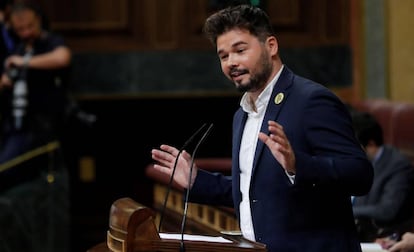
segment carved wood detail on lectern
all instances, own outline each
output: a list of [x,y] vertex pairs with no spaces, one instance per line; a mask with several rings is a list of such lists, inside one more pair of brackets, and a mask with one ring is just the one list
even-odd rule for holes
[[233,252],[242,251],[250,252],[251,251],[266,251],[265,245],[255,242],[248,241],[240,236],[229,236],[221,235],[227,242],[206,241],[202,240],[183,240],[170,238],[166,239],[161,238],[154,223],[154,219],[155,213],[150,209],[143,206],[129,198],[122,198],[115,201],[111,206],[109,222],[109,227],[106,244],[99,244],[87,251],[90,252],[136,252],[141,251],[174,252],[179,251],[183,243],[187,252],[200,252],[223,251]]
[[108,246],[112,251],[121,252],[127,252],[134,251],[129,246],[134,243],[135,240],[159,240],[160,238],[154,223],[155,214],[152,210],[141,205],[129,198],[123,198],[114,202],[112,206],[111,206],[109,222],[109,229],[107,235],[107,242]]

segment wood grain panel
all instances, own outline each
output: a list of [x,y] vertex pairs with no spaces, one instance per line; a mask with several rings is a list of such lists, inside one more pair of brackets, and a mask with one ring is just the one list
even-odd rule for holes
[[203,27],[205,19],[213,12],[212,6],[208,0],[204,0],[188,1],[183,0],[183,8],[182,10],[179,30],[180,38],[180,46],[191,49],[212,49],[212,46],[209,42],[204,36],[202,32]]
[[325,14],[325,20],[324,22],[325,26],[324,33],[326,42],[327,41],[347,43],[350,37],[349,35],[350,31],[349,25],[350,27],[350,6],[351,4],[349,0],[338,0],[334,1],[330,0],[325,0],[325,7],[326,5]]
[[272,22],[275,27],[293,27],[297,26],[300,22],[301,4],[299,0],[279,0],[277,1],[268,1],[267,3],[266,10]]
[[340,44],[342,45],[349,44],[349,10],[350,3],[346,0],[337,0],[333,1],[329,0],[282,0],[280,1],[267,1],[266,9],[269,14],[272,24],[283,47],[304,47],[334,45]]
[[38,0],[43,2],[44,10],[52,21],[51,26],[52,29],[61,31],[70,30],[104,30],[125,29],[128,23],[129,14],[128,10],[129,6],[129,0],[90,0],[86,1],[80,0],[61,0],[57,1],[43,0]]
[[160,0],[156,1],[152,1],[150,5],[150,12],[153,13],[153,18],[148,21],[153,25],[152,34],[152,44],[155,48],[164,49],[173,49],[177,48],[178,42],[178,35],[177,30],[179,29],[178,25],[179,21],[179,12],[181,8],[180,1],[174,0],[175,1],[167,0]]
[[[43,2],[46,12],[50,17],[52,28],[64,35],[69,46],[76,52],[95,52],[102,53],[115,52],[119,53],[145,51],[180,51],[184,52],[178,57],[188,58],[188,62],[193,62],[195,53],[185,53],[192,50],[195,52],[208,51],[213,53],[215,49],[203,35],[202,30],[206,18],[219,8],[223,7],[223,1],[213,0],[93,0],[86,1],[78,0],[61,0],[58,5],[55,0],[38,0]],[[284,58],[285,62],[295,68],[298,73],[325,84],[340,87],[349,86],[351,81],[349,62],[350,57],[348,48],[354,45],[350,42],[350,6],[352,2],[345,0],[268,0],[259,2],[269,15],[277,36],[280,46],[286,53]],[[142,80],[147,75],[128,74],[125,67],[120,70],[119,80],[128,80],[123,88],[129,91],[128,81],[139,81],[145,85],[154,85],[152,78]],[[132,61],[138,67],[143,67],[135,56],[107,69],[115,69],[120,65],[130,66]],[[89,54],[90,63],[94,60],[94,54]],[[159,66],[165,62],[154,63]],[[108,70],[101,69],[102,73]],[[113,83],[108,85],[119,86]],[[83,76],[81,72],[77,76]],[[108,55],[107,60],[112,56]]]
[[49,17],[51,25],[51,29],[63,35],[67,42],[74,52],[95,51],[99,52],[120,51],[127,51],[147,48],[152,44],[154,26],[149,22],[154,14],[149,11],[151,8],[151,0],[93,0],[89,1],[75,0],[63,0],[58,2],[51,0],[39,0],[45,12]]
[[[39,0],[50,18],[52,28],[66,36],[75,50],[89,50],[92,44],[106,51],[135,49],[140,50],[190,49],[211,50],[211,46],[202,34],[202,29],[205,19],[215,10],[224,5],[210,0],[90,0],[86,1],[80,0]],[[301,47],[349,44],[349,27],[350,3],[346,0],[279,0],[277,1],[262,1],[262,6],[268,13],[282,47]]]

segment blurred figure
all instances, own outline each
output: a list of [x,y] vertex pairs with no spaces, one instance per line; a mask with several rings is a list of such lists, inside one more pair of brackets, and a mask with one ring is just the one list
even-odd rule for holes
[[373,116],[367,113],[358,112],[352,111],[353,123],[356,135],[361,144],[365,150],[374,167],[374,179],[373,184],[369,193],[363,196],[355,197],[353,203],[353,211],[361,241],[374,241],[376,238],[394,235],[398,236],[404,232],[411,229],[412,225],[413,210],[412,197],[414,181],[413,168],[408,158],[403,155],[398,149],[392,146],[384,144],[382,128]]
[[71,51],[65,44],[63,38],[43,29],[41,13],[36,5],[28,3],[17,3],[10,8],[10,24],[20,41],[12,54],[6,58],[0,84],[2,125],[1,129],[2,141],[0,145],[0,164],[5,162],[29,150],[53,140],[58,139],[67,101],[66,86],[71,60]]
[[14,162],[31,151],[52,142],[60,142],[61,133],[66,115],[68,93],[66,89],[71,65],[71,51],[65,44],[63,38],[44,29],[42,13],[36,4],[25,1],[14,1],[9,10],[8,24],[18,38],[18,42],[12,52],[5,60],[0,82],[0,112],[1,116],[0,135],[0,168],[9,167],[0,171],[0,251],[23,251],[30,252],[40,251],[49,252],[56,251],[65,252],[70,251],[69,236],[69,180],[63,157],[59,149],[23,163]]

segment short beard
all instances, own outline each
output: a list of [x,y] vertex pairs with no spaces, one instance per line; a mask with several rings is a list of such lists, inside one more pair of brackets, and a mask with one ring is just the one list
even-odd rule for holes
[[239,85],[237,86],[237,90],[241,92],[253,92],[258,90],[264,87],[266,84],[272,72],[272,64],[270,60],[269,60],[268,53],[264,50],[263,49],[259,62],[261,71],[256,73],[257,74],[252,75],[248,82],[244,85]]

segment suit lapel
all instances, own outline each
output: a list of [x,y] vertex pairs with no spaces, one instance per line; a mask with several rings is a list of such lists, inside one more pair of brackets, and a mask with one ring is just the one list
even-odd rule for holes
[[233,125],[233,140],[232,146],[233,144],[232,157],[232,174],[233,188],[233,192],[234,202],[238,202],[235,205],[237,214],[238,212],[238,204],[241,200],[241,193],[239,189],[240,187],[240,170],[239,157],[241,141],[243,131],[247,118],[247,113],[242,110],[242,108],[239,108],[235,115]]
[[232,152],[233,159],[232,161],[234,165],[232,166],[239,168],[239,157],[241,141],[242,136],[244,128],[247,118],[247,113],[245,112],[240,108],[236,113],[233,124],[233,131],[234,129],[233,136],[233,154]]
[[[280,76],[273,89],[272,94],[269,101],[261,127],[260,131],[266,134],[269,134],[268,125],[267,121],[272,120],[276,121],[281,109],[286,102],[288,98],[289,93],[289,89],[287,89],[291,86],[293,79],[293,73],[285,66]],[[257,163],[260,158],[262,152],[265,145],[262,141],[258,140],[253,164],[253,169],[252,173],[253,175],[255,170]]]

